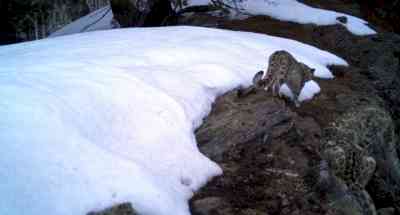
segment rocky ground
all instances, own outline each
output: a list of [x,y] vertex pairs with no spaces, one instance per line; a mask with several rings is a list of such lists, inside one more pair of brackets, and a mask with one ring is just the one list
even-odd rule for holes
[[[224,174],[214,179],[194,196],[191,202],[192,215],[262,215],[285,214],[301,215],[306,214],[340,214],[351,215],[378,214],[383,215],[400,214],[400,164],[399,160],[400,144],[398,135],[400,130],[400,36],[376,27],[378,34],[366,37],[356,37],[340,26],[328,26],[322,27],[277,21],[264,16],[256,16],[241,20],[230,20],[213,17],[205,13],[197,13],[180,19],[179,23],[255,32],[294,39],[334,53],[348,61],[349,67],[331,67],[336,76],[335,80],[316,80],[323,90],[316,98],[298,108],[261,90],[239,99],[236,89],[218,98],[211,113],[196,133],[200,150],[223,168]],[[331,1],[304,1],[318,7],[340,11],[359,16],[361,13],[358,5],[349,1]],[[125,206],[108,210],[99,214],[135,214]]]
[[[335,80],[317,80],[323,90],[316,99],[297,108],[264,92],[258,92],[242,99],[237,97],[234,91],[219,98],[215,104],[212,112],[203,125],[196,133],[201,151],[219,163],[224,171],[224,175],[213,180],[194,197],[191,203],[193,214],[351,214],[400,214],[400,167],[398,158],[399,146],[398,142],[400,103],[399,58],[400,36],[377,29],[380,34],[367,37],[356,37],[340,26],[321,27],[277,21],[261,15],[243,20],[228,21],[219,19],[215,22],[218,27],[228,29],[250,31],[294,39],[332,52],[347,60],[351,66],[347,68],[332,68],[336,75]],[[318,7],[333,9],[356,15],[360,14],[357,5],[333,4],[329,0],[325,5],[319,0]],[[212,27],[205,15],[199,15],[204,24]]]

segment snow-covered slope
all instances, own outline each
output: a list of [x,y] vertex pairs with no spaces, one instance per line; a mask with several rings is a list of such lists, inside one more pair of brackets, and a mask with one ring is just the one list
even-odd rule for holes
[[[337,24],[341,24],[354,34],[359,35],[368,35],[377,33],[374,30],[367,26],[368,22],[365,21],[356,17],[345,14],[332,11],[315,8],[306,5],[295,0],[245,0],[241,5],[245,11],[254,14],[267,15],[280,20],[286,21],[290,21],[302,24],[331,25]],[[342,16],[347,17],[347,22],[346,24],[339,22],[336,18]]]
[[0,162],[0,214],[15,215],[82,215],[91,210],[100,209],[128,200],[141,215],[189,215],[187,201],[197,189],[212,177],[221,174],[221,169],[198,151],[193,131],[210,111],[212,103],[217,96],[240,85],[249,85],[254,74],[261,69],[266,69],[268,56],[274,51],[284,49],[292,53],[296,59],[316,69],[316,75],[320,77],[333,77],[325,65],[334,64],[347,64],[343,60],[329,53],[295,41],[257,34],[191,27],[170,27],[166,28],[141,28],[91,32],[0,47],[0,141],[1,145]]
[[[354,34],[359,35],[368,35],[377,33],[366,25],[369,23],[359,18],[342,13],[326,10],[311,7],[299,2],[296,0],[244,0],[240,1],[238,0],[236,5],[242,12],[253,15],[265,15],[284,21],[289,21],[304,24],[327,25],[341,24]],[[188,0],[188,5],[199,5],[212,3],[210,0]],[[347,19],[347,23],[341,23],[336,18],[344,15]],[[232,0],[224,0],[225,3],[234,7]]]
[[109,5],[99,9],[73,22],[65,26],[59,30],[52,33],[49,37],[52,37],[65,35],[85,32],[99,30],[103,30],[112,29],[113,27],[112,21],[113,19],[113,14],[111,9]]

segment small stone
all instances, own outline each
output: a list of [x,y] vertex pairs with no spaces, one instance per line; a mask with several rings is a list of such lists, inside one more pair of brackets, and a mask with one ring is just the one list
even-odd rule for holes
[[361,162],[363,163],[361,164],[362,170],[362,175],[359,180],[360,185],[363,187],[365,187],[368,183],[372,177],[376,169],[376,162],[374,158],[370,156],[366,156],[364,157],[363,157]]
[[348,20],[346,16],[340,16],[335,19],[340,22],[340,23],[347,24]]
[[243,210],[241,214],[246,215],[268,215],[268,214],[267,212],[263,212],[253,209],[246,209],[244,210]]
[[263,137],[263,144],[270,144],[272,141],[272,137],[271,132],[267,131],[267,133],[266,131]]
[[394,215],[395,213],[395,209],[391,207],[387,208],[382,208],[378,210],[377,211],[377,215]]
[[338,172],[340,173],[344,167],[346,163],[346,157],[345,152],[343,148],[339,146],[333,146],[335,147],[326,148],[328,149],[324,150],[324,154],[330,167],[336,172]]
[[283,207],[284,206],[285,207],[289,205],[291,203],[287,200],[289,199],[284,198],[281,203]]
[[[216,214],[221,208],[221,211],[229,211],[229,208],[222,198],[218,197],[207,197],[202,199],[196,200],[193,202],[192,207],[194,214],[201,215],[209,215]],[[228,210],[225,210],[225,208],[228,208]]]

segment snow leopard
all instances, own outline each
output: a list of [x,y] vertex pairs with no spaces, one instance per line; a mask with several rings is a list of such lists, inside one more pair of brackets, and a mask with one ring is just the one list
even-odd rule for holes
[[267,91],[271,90],[274,96],[279,95],[281,98],[280,89],[282,84],[286,84],[292,92],[292,96],[289,98],[295,103],[296,107],[300,107],[300,102],[298,99],[302,89],[307,81],[311,80],[313,75],[314,70],[303,63],[297,61],[289,52],[282,50],[273,53],[269,58],[269,63],[268,68],[266,74],[263,78],[259,78],[260,74],[258,72],[253,79],[254,84],[257,87],[263,87]]

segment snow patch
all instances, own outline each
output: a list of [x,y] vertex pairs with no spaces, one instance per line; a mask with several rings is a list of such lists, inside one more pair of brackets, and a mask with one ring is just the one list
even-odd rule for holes
[[[302,24],[329,25],[333,25],[338,24],[342,25],[355,35],[367,35],[376,34],[376,32],[368,26],[368,22],[356,17],[342,13],[311,7],[296,0],[242,0],[241,2],[237,1],[237,6],[242,12],[253,15],[265,15],[280,20],[294,22]],[[197,5],[201,4],[206,5],[212,2],[209,0],[193,0],[188,2],[191,4]],[[347,18],[347,23],[342,23],[337,20],[337,17],[340,17],[343,16]],[[234,7],[235,7],[232,0],[227,0],[224,2]]]
[[188,6],[198,6],[211,4],[211,1],[209,0],[188,0]]
[[294,100],[294,96],[292,90],[290,89],[286,83],[285,83],[281,85],[279,90],[279,94],[282,95],[283,95],[291,99],[292,100]]
[[320,87],[319,86],[315,81],[311,80],[307,82],[306,82],[302,90],[301,91],[299,96],[298,99],[300,102],[308,100],[310,100],[317,94],[321,91]]

